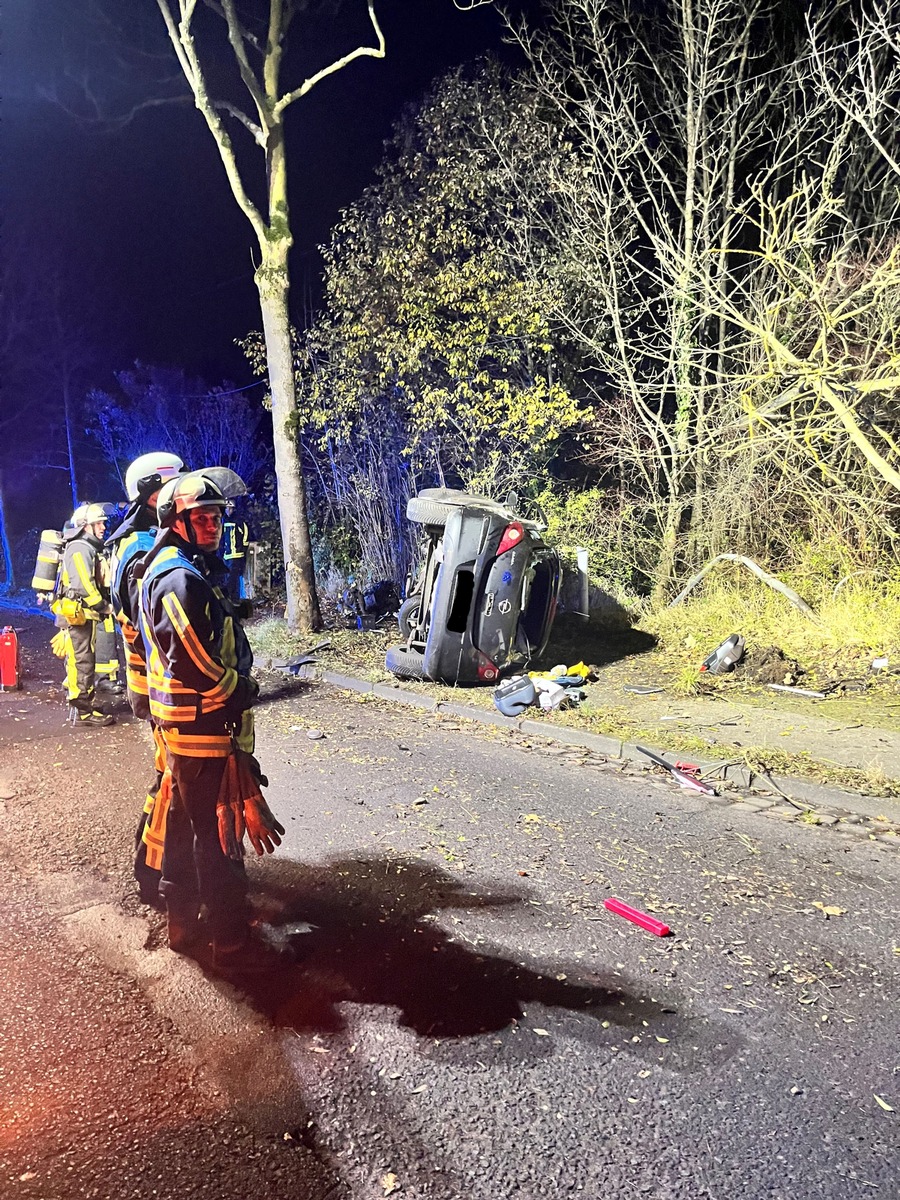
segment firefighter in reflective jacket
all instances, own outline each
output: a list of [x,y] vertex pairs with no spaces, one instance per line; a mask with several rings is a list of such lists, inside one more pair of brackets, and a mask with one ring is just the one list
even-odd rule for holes
[[80,725],[107,726],[115,723],[114,718],[102,712],[95,704],[95,640],[97,623],[109,612],[109,594],[105,587],[100,556],[108,513],[104,505],[90,504],[77,507],[64,536],[65,546],[62,559],[58,595],[51,607],[57,617],[63,620],[68,636],[66,651],[66,690],[72,719]]
[[234,602],[244,598],[246,591],[244,583],[250,539],[249,526],[235,510],[235,501],[228,501],[223,527],[222,558],[228,570],[227,583],[227,594]]
[[166,798],[157,806],[156,802],[162,788],[168,794],[169,780],[165,779],[166,758],[163,740],[150,715],[144,644],[138,629],[139,592],[134,570],[142,555],[153,548],[156,532],[156,501],[162,485],[187,470],[179,456],[164,452],[150,452],[133,461],[125,473],[125,487],[129,505],[120,524],[108,537],[106,546],[110,554],[111,600],[113,611],[121,629],[126,649],[126,679],[129,703],[136,718],[149,722],[154,741],[154,777],[147,792],[135,837],[134,873],[142,902],[155,906],[162,904],[159,893],[166,807]]
[[273,850],[284,831],[269,811],[259,789],[263,781],[252,753],[254,746],[252,707],[259,689],[251,675],[252,651],[222,587],[224,568],[217,555],[221,540],[226,478],[232,494],[244,486],[235,474],[223,468],[209,468],[180,476],[164,486],[156,502],[160,533],[140,569],[140,627],[145,647],[150,712],[163,733],[172,783],[165,833],[161,890],[167,909],[169,945],[178,952],[203,956],[205,939],[198,920],[201,905],[206,911],[213,949],[212,968],[228,976],[270,969],[281,960],[274,948],[252,935],[241,841],[245,828],[258,853]]

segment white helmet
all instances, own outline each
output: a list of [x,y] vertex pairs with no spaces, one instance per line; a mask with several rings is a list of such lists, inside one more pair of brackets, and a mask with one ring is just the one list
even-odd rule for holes
[[68,523],[71,528],[75,530],[83,529],[88,523],[88,513],[92,505],[85,503],[78,506],[74,511]]
[[116,507],[110,503],[93,503],[81,507],[84,511],[83,519],[82,523],[86,526],[94,523],[105,522],[110,518],[116,514]]
[[184,463],[177,455],[163,452],[152,452],[143,455],[133,461],[126,471],[125,480],[126,495],[130,502],[145,498],[160,488],[163,483],[177,477],[185,471]]

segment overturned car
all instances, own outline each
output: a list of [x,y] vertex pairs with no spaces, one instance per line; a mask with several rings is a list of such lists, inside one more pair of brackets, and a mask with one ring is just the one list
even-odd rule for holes
[[423,527],[424,541],[419,575],[397,614],[404,644],[387,650],[386,668],[398,678],[429,680],[454,684],[494,684],[504,673],[520,667],[542,652],[549,636],[556,609],[560,575],[559,555],[541,538],[546,522],[518,516],[513,505],[450,489],[426,489],[408,501],[407,518]]

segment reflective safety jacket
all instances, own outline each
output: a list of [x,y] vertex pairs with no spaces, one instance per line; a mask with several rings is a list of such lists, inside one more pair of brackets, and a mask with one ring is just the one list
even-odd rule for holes
[[252,707],[258,688],[250,676],[252,653],[244,632],[219,582],[225,571],[217,558],[197,552],[181,540],[157,553],[140,582],[140,627],[146,654],[150,716],[163,729],[167,747],[172,753],[194,757],[225,757],[231,752],[233,736],[240,748],[253,751]]
[[223,549],[222,556],[225,563],[230,567],[242,564],[246,558],[250,538],[248,525],[244,522],[231,519],[226,519],[223,525]]
[[138,628],[140,596],[138,582],[134,576],[134,569],[141,556],[153,547],[155,536],[155,529],[137,531],[133,530],[124,537],[112,543],[111,568],[111,600],[114,614],[121,627],[126,648],[126,675],[130,703],[135,716],[145,720],[151,718],[144,643]]
[[100,610],[107,602],[107,593],[105,584],[100,542],[83,533],[69,539],[65,546],[61,567],[60,594],[67,599],[80,600],[86,610],[91,610],[86,615],[92,619],[97,619]]

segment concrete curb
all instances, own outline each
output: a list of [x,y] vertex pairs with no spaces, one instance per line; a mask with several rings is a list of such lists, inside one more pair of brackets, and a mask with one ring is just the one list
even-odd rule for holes
[[[310,665],[301,669],[299,677],[323,682],[331,686],[364,694],[372,694],[382,699],[427,711],[512,730],[529,737],[536,737],[589,751],[605,757],[648,768],[650,763],[633,744],[608,736],[541,722],[528,718],[506,718],[502,714],[471,705],[434,699],[398,686],[371,682],[333,671],[317,669]],[[743,790],[773,796],[776,800],[785,797],[813,808],[823,806],[871,818],[885,814],[891,822],[900,822],[900,803],[889,798],[870,797],[804,779],[778,775],[760,776],[753,773],[744,765],[722,760],[697,760],[696,764],[706,778],[730,782]],[[653,746],[646,747],[671,759],[675,752]]]

